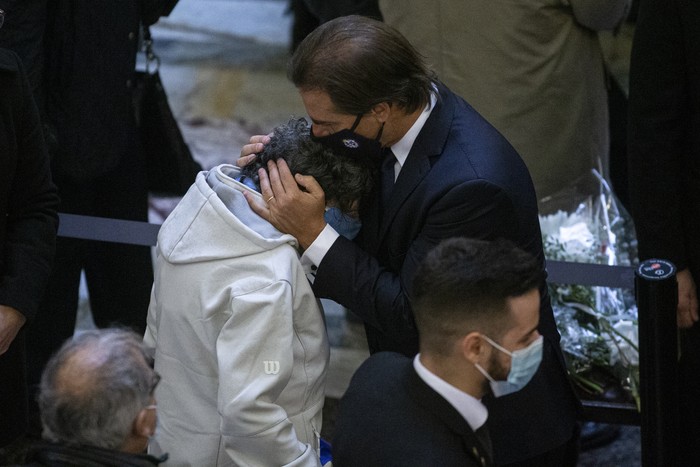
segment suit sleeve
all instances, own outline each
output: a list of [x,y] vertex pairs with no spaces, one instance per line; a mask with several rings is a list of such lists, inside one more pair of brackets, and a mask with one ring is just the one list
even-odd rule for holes
[[640,5],[631,58],[629,109],[629,175],[631,206],[639,243],[639,258],[659,257],[671,260],[680,270],[688,267],[686,247],[684,241],[682,214],[682,193],[684,170],[683,160],[688,156],[686,142],[690,99],[687,95],[686,75],[682,41],[680,35],[682,30],[674,0],[647,0]]
[[444,194],[430,209],[420,232],[405,251],[391,251],[391,255],[404,256],[401,271],[393,272],[380,265],[379,261],[348,240],[341,237],[337,239],[319,266],[314,284],[314,290],[318,295],[333,299],[357,313],[367,324],[398,341],[406,342],[415,339],[416,333],[410,302],[412,282],[416,269],[428,252],[444,239],[460,236],[482,239],[508,238],[518,230],[515,209],[508,196],[499,187],[482,180],[473,180],[455,186]]
[[141,0],[142,12],[142,20],[147,25],[151,25],[157,22],[161,17],[169,15],[175,7],[179,0]]
[[315,450],[310,446],[299,441],[288,415],[276,402],[290,379],[294,362],[293,345],[294,331],[292,319],[293,302],[292,287],[288,282],[278,281],[262,289],[232,298],[232,316],[222,330],[217,340],[217,354],[219,370],[218,410],[224,416],[222,431],[227,452],[236,465],[319,466],[320,461]]
[[52,182],[48,157],[38,113],[27,79],[17,58],[18,73],[16,106],[12,111],[18,158],[9,191],[6,241],[2,251],[4,266],[0,280],[0,304],[12,307],[21,312],[28,320],[35,314],[47,283],[55,250],[55,240],[58,222],[56,210],[58,203],[57,189]]

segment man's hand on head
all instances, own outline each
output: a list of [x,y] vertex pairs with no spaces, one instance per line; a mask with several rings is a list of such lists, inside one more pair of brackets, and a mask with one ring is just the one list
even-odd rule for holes
[[326,223],[324,219],[325,205],[325,195],[317,181],[312,177],[299,174],[293,176],[285,161],[281,159],[277,162],[269,161],[267,173],[263,168],[259,172],[262,201],[250,195],[244,193],[252,209],[282,232],[292,234],[299,242],[300,246],[304,249],[309,247],[325,227]]
[[236,161],[236,165],[239,167],[244,167],[254,160],[257,154],[263,150],[265,144],[269,144],[270,140],[270,135],[255,135],[250,138],[250,142],[241,148],[240,157]]

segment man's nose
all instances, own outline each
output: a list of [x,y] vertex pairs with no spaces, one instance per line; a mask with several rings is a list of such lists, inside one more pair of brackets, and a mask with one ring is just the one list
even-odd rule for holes
[[321,128],[317,128],[314,124],[313,126],[312,124],[311,129],[312,136],[317,138],[320,137],[329,136],[327,135],[331,134],[329,130]]

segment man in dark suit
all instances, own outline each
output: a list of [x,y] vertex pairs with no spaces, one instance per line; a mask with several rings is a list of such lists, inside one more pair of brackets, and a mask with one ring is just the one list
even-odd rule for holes
[[[177,0],[132,0],[115,2],[106,0],[0,0],[0,7],[7,12],[5,31],[0,36],[0,45],[17,52],[28,72],[49,147],[52,177],[61,194],[58,210],[64,213],[141,221],[148,220],[148,190],[143,158],[140,151],[133,107],[133,89],[140,23],[152,24],[172,10]],[[33,342],[27,352],[30,414],[30,430],[34,436],[40,435],[41,429],[34,395],[43,369],[49,358],[75,330],[81,272],[85,273],[92,315],[97,326],[104,327],[119,323],[143,333],[153,278],[151,252],[149,247],[58,237],[55,260],[44,296],[35,319],[27,329],[27,340]]]
[[[0,102],[0,466],[15,460],[11,455],[20,447],[21,439],[27,428],[26,341],[26,323],[35,316],[50,274],[50,268],[54,253],[57,225],[56,207],[59,201],[55,186],[52,182],[48,156],[36,107],[28,80],[18,56],[6,49],[0,49],[0,88],[4,91]],[[17,440],[13,446],[6,447]]]
[[663,258],[672,261],[677,268],[678,292],[677,323],[681,331],[680,382],[679,395],[680,411],[683,415],[679,429],[679,465],[700,466],[700,388],[700,324],[698,320],[698,301],[700,278],[700,165],[700,3],[695,0],[641,0],[639,8],[631,58],[630,79],[628,152],[631,207],[638,238],[640,259]]
[[[347,307],[365,321],[370,352],[389,350],[413,357],[419,349],[411,305],[411,284],[417,267],[430,249],[446,238],[458,236],[484,239],[507,238],[535,257],[543,271],[545,266],[534,190],[526,167],[511,145],[466,102],[437,81],[415,50],[397,31],[378,21],[358,16],[345,16],[321,25],[301,43],[290,61],[288,74],[299,90],[318,140],[338,151],[379,160],[386,151],[381,193],[359,205],[363,228],[354,242],[342,238],[324,221],[324,194],[312,177],[292,176],[284,163],[268,164],[269,177],[261,172],[261,187],[265,203],[249,200],[258,214],[297,238],[304,251],[302,259],[315,273],[314,292]],[[496,464],[574,466],[577,452],[576,399],[568,382],[551,306],[543,283],[539,331],[545,336],[543,365],[528,386],[516,394],[488,401]],[[260,135],[242,149],[239,164],[245,164],[268,140]],[[542,422],[532,427],[533,418]]]
[[539,366],[542,355],[542,338],[538,331],[540,297],[539,288],[545,276],[535,259],[506,240],[490,242],[463,238],[447,239],[430,252],[417,271],[413,284],[413,310],[420,335],[420,353],[412,359],[398,353],[386,352],[374,353],[356,372],[340,404],[333,444],[333,465],[338,466],[482,466],[491,464],[490,445],[485,427],[488,411],[481,401],[491,383],[493,393],[502,394],[516,391],[529,381]]

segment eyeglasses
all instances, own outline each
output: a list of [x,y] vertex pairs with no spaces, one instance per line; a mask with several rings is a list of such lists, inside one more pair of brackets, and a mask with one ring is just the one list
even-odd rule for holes
[[5,17],[5,13],[4,10],[0,9],[0,29],[3,26]]

